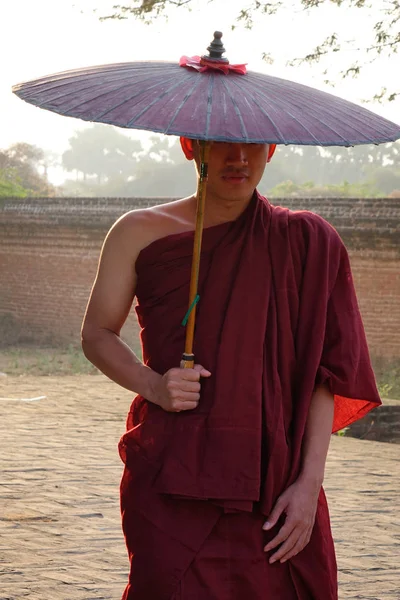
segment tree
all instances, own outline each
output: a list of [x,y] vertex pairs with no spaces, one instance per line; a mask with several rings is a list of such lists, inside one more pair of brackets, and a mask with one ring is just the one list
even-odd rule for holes
[[[139,141],[130,138],[116,129],[97,125],[89,129],[77,132],[70,140],[70,149],[63,154],[63,165],[68,170],[78,170],[87,174],[82,181],[67,181],[63,186],[64,195],[117,197],[152,196],[182,196],[193,192],[195,185],[195,176],[193,167],[187,163],[176,139],[153,135],[150,139],[150,146],[145,152]],[[96,175],[95,180],[89,175]]]
[[400,170],[398,167],[397,169],[391,166],[384,167],[378,167],[374,172],[373,176],[376,187],[380,190],[386,195],[392,195],[396,190],[400,190]]
[[[303,57],[294,56],[290,64],[294,66],[304,62],[313,63],[318,62],[324,57],[330,57],[338,52],[357,49],[361,59],[349,64],[341,73],[342,77],[355,77],[360,73],[365,64],[373,62],[380,57],[396,54],[400,44],[400,0],[342,0],[291,0],[291,7],[295,10],[315,10],[321,7],[334,4],[346,11],[350,8],[358,9],[365,14],[372,9],[377,10],[377,19],[368,33],[367,43],[357,41],[363,37],[357,38],[357,24],[355,23],[355,32],[356,40],[344,40],[339,33],[334,31]],[[125,19],[132,15],[149,23],[153,17],[165,14],[169,7],[190,7],[194,0],[130,0],[123,5],[118,4],[113,6],[114,12],[101,19]],[[288,8],[289,2],[281,0],[271,0],[267,1],[253,0],[249,7],[241,9],[237,18],[237,22],[242,24],[247,28],[252,28],[255,19],[261,15],[270,15],[278,13],[284,8]],[[392,101],[396,99],[400,90],[385,88],[375,94],[375,99]],[[267,61],[272,62],[271,54],[264,53],[264,57]],[[324,70],[324,75],[329,74]],[[212,2],[215,0],[206,0]]]
[[54,196],[55,192],[55,188],[49,182],[47,178],[47,169],[48,157],[45,151],[38,147],[27,143],[17,143],[4,150],[0,150],[0,195],[4,197],[9,195],[12,196],[24,197],[28,195],[35,196]]
[[98,124],[76,132],[69,140],[70,148],[62,154],[62,166],[67,172],[75,171],[83,173],[84,179],[91,175],[95,175],[99,183],[118,177],[129,177],[132,173],[137,162],[139,154],[143,151],[142,145],[138,140],[132,139],[115,128],[105,125]]
[[9,173],[4,171],[0,171],[0,198],[15,197],[23,198],[28,196],[28,191],[23,188],[17,181],[10,180]]

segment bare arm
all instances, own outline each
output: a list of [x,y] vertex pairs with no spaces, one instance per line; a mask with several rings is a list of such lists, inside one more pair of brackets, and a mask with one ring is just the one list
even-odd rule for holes
[[302,467],[301,473],[299,479],[312,485],[319,491],[324,479],[325,466],[331,437],[334,413],[334,397],[326,386],[318,386],[314,393],[311,402],[308,416],[303,444]]
[[266,552],[281,546],[270,559],[271,563],[278,561],[285,562],[300,552],[309,542],[314,524],[319,494],[323,481],[326,461],[332,429],[334,410],[334,397],[325,386],[318,386],[314,392],[311,402],[306,425],[302,451],[302,468],[298,479],[278,499],[263,529],[270,530],[277,522],[282,514],[286,514],[286,520],[278,533],[265,547]]
[[135,262],[136,258],[134,250],[129,242],[129,232],[132,219],[125,217],[118,221],[109,232],[103,245],[97,275],[92,290],[86,311],[82,327],[82,346],[85,356],[106,375],[124,388],[148,397],[153,395],[153,388],[158,376],[145,367],[128,346],[119,337],[121,329],[130,311],[135,294],[136,283]]
[[174,411],[194,409],[198,404],[200,388],[200,376],[209,377],[209,372],[199,366],[192,370],[173,369],[166,374],[156,373],[143,363],[120,337],[120,332],[130,310],[135,296],[136,284],[135,262],[142,245],[140,230],[144,227],[139,214],[129,213],[123,217],[112,227],[105,240],[102,250],[98,270],[86,311],[82,328],[82,346],[85,356],[108,377],[123,387],[138,394],[167,410]]

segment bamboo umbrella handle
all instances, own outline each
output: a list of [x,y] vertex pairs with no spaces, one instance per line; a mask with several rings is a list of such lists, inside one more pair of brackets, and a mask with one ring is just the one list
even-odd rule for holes
[[195,360],[193,348],[196,314],[196,307],[198,299],[198,286],[201,251],[206,195],[207,190],[208,170],[209,157],[211,144],[206,141],[201,141],[201,159],[199,179],[195,234],[191,274],[189,298],[189,309],[186,334],[185,350],[182,357],[181,368],[193,368]]

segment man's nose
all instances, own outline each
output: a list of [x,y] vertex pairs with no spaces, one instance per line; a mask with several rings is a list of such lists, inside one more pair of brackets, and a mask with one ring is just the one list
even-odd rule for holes
[[228,151],[226,156],[226,160],[227,164],[247,164],[248,160],[246,148],[244,144],[238,143],[230,143],[228,149]]

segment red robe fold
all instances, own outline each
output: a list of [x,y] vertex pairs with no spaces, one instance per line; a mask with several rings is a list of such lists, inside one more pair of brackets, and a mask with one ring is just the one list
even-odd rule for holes
[[[126,600],[170,600],[181,580],[223,512],[241,511],[251,513],[255,507],[267,517],[279,495],[297,478],[300,467],[301,449],[311,397],[316,383],[326,383],[335,396],[334,432],[343,428],[380,404],[354,290],[346,251],[336,231],[320,217],[308,212],[294,212],[272,205],[256,193],[238,220],[209,228],[204,231],[194,349],[197,362],[212,372],[212,378],[203,381],[200,406],[194,411],[171,414],[137,396],[128,415],[127,430],[120,443],[120,454],[126,466],[121,486],[121,501],[124,531],[131,560],[130,582],[124,596]],[[193,238],[192,232],[171,235],[151,243],[136,259],[138,310],[145,364],[161,374],[179,364],[184,346],[185,329],[180,325],[187,310]],[[336,567],[325,495],[321,492],[314,533],[308,546],[285,567],[286,578],[290,578],[299,600],[333,600],[337,599]],[[277,591],[267,577],[263,599],[276,598]]]

